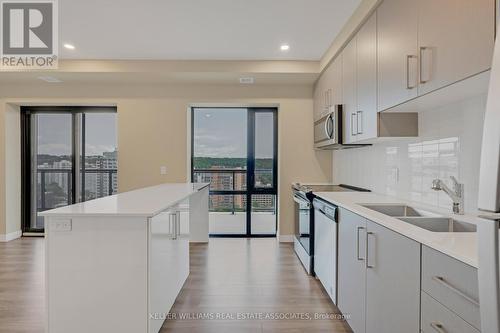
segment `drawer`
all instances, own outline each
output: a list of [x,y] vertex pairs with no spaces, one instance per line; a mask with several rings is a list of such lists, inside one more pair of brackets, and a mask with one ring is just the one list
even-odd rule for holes
[[422,290],[431,296],[460,317],[479,330],[480,326],[479,298],[477,269],[430,248],[423,246],[422,255]]
[[471,325],[455,314],[424,292],[422,292],[421,297],[421,333],[479,333],[479,331]]

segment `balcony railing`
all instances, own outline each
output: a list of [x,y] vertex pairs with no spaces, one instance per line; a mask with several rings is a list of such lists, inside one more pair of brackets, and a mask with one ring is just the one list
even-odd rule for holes
[[[53,169],[37,168],[37,180],[39,188],[39,192],[37,208],[39,212],[45,210],[64,206],[72,203],[72,193],[73,189],[72,180],[72,169],[66,169],[62,168],[58,169]],[[103,176],[107,183],[107,187],[105,190],[104,195],[111,195],[115,193],[117,189],[113,186],[114,184],[113,178],[117,173],[117,169],[85,169],[84,174],[82,171],[82,179],[85,179],[84,175],[94,174]],[[56,176],[58,174],[62,176],[59,178],[46,178],[50,175]],[[58,186],[51,189],[46,187],[54,184]],[[85,189],[85,182],[82,181],[82,188]],[[51,202],[47,206],[47,199],[50,198]],[[98,192],[95,197],[99,197]],[[86,194],[84,200],[87,199]]]
[[[228,212],[232,214],[239,212],[246,212],[247,188],[247,169],[193,169],[193,181],[210,183],[209,193],[210,197],[210,203],[209,208],[211,212]],[[252,212],[257,212],[276,213],[276,196],[273,194],[254,194],[252,197]],[[255,170],[256,178],[260,175],[272,175],[273,169],[259,169]],[[225,197],[231,197],[227,200]]]

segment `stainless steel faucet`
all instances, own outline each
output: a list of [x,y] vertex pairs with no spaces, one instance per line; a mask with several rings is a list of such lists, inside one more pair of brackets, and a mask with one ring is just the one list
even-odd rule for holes
[[464,213],[464,184],[458,182],[458,181],[455,177],[451,176],[453,184],[453,190],[450,189],[442,180],[438,179],[433,180],[432,185],[432,189],[437,191],[442,190],[453,200],[453,213],[461,215],[465,214]]

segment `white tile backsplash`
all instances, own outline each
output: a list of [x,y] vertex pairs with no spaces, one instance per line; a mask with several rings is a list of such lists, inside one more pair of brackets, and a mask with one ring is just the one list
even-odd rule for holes
[[419,137],[400,141],[380,143],[369,147],[335,151],[333,153],[333,180],[337,183],[344,183],[371,189],[372,191],[441,208],[451,209],[451,201],[447,195],[441,191],[437,192],[431,189],[432,179],[440,178],[450,185],[450,176],[454,176],[465,185],[465,209],[469,212],[476,212],[477,204],[479,168],[483,121],[486,103],[486,94],[474,98],[431,110],[419,112]]

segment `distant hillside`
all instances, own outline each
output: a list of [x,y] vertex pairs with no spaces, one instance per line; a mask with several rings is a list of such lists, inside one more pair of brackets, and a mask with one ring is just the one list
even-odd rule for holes
[[[232,168],[246,168],[246,158],[222,158],[200,157],[193,157],[193,165],[194,169],[209,169],[213,167]],[[271,169],[273,164],[273,159],[257,159],[256,164],[256,168],[261,169]]]
[[37,157],[37,161],[38,165],[43,165],[41,164],[47,163],[51,166],[53,162],[59,162],[63,160],[70,161],[72,160],[71,156],[65,155],[56,155],[42,154],[38,154]]

